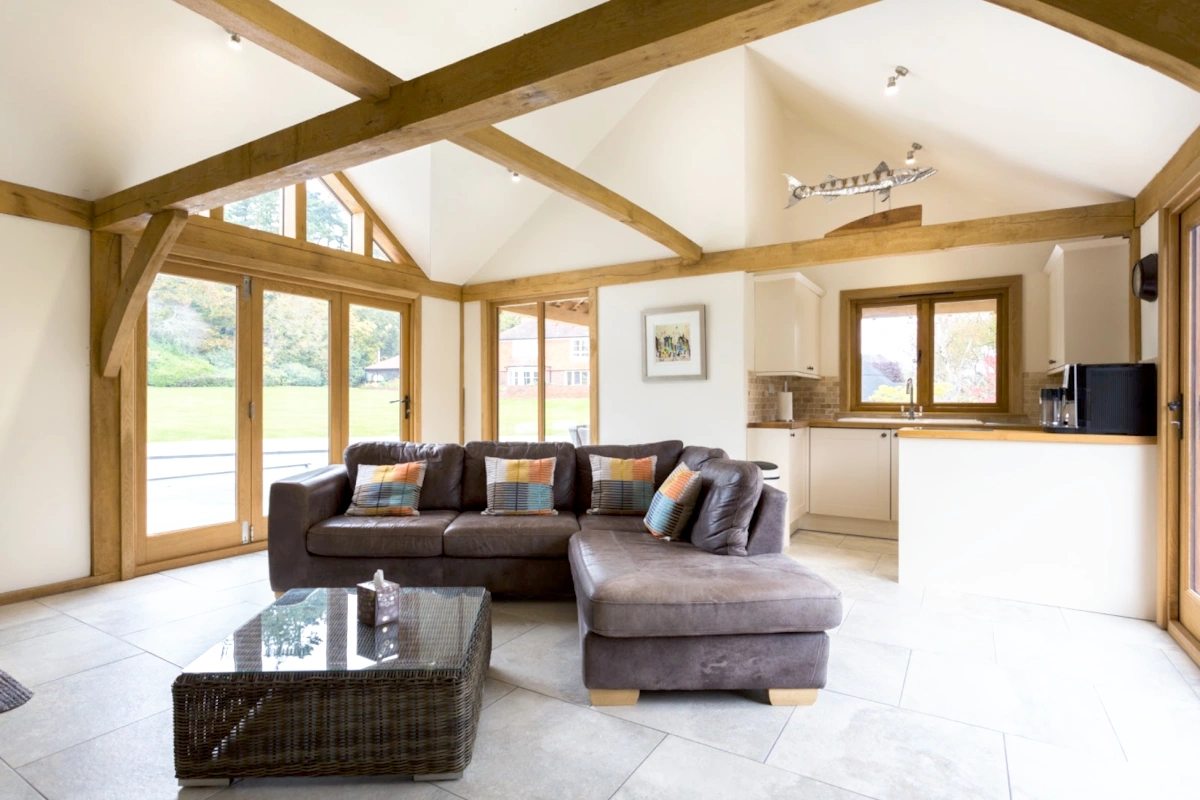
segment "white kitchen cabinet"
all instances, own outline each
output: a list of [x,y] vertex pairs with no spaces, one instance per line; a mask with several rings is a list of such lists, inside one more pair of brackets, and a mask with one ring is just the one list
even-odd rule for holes
[[801,516],[808,512],[809,500],[809,473],[808,468],[810,431],[806,428],[793,429],[775,428],[752,428],[748,430],[747,452],[750,460],[771,462],[779,466],[779,480],[766,483],[788,494],[787,522],[789,530]]
[[894,429],[891,433],[890,454],[890,477],[891,493],[890,520],[897,523],[899,519],[899,458],[900,450],[899,431]]
[[892,432],[888,429],[814,428],[810,432],[810,510],[811,514],[883,521],[892,519],[893,480]]
[[789,376],[812,378],[820,378],[820,305],[824,290],[797,273],[778,276],[764,276],[755,279],[754,325],[755,329],[755,372],[759,375]]
[[1128,327],[1129,311],[1129,244],[1127,239],[1104,239],[1057,245],[1043,270],[1049,276],[1049,346],[1047,370],[1054,373],[1073,363],[1123,363],[1129,361]]

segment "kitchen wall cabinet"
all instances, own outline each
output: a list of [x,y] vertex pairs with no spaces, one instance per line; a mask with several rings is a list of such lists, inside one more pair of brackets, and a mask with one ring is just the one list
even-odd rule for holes
[[820,303],[825,291],[798,273],[779,276],[763,276],[755,279],[754,325],[755,329],[755,371],[758,375],[820,378]]
[[770,428],[750,428],[748,432],[747,452],[750,460],[765,461],[777,464],[779,469],[779,480],[766,483],[788,494],[787,523],[790,531],[795,522],[809,510],[809,448],[811,431],[806,428],[794,429]]
[[1127,239],[1106,239],[1057,245],[1043,270],[1049,276],[1049,347],[1047,372],[1055,373],[1072,363],[1123,363],[1129,361],[1129,243]]
[[897,491],[893,483],[893,431],[883,429],[815,428],[810,430],[810,510],[811,514],[884,521],[892,520],[893,497]]

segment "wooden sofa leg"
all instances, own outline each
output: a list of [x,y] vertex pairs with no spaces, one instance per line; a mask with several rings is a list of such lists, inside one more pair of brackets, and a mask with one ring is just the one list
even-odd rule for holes
[[280,591],[275,591],[274,594],[275,598],[278,599],[282,597],[286,592]]
[[817,701],[818,689],[768,689],[768,696],[770,704],[774,706],[811,706]]
[[636,704],[640,694],[640,690],[623,690],[589,689],[590,701],[593,706],[631,706]]

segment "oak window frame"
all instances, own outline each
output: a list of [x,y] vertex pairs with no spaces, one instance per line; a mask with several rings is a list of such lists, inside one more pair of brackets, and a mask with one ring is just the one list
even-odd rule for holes
[[[863,309],[893,305],[916,305],[918,309],[918,356],[915,405],[923,407],[923,413],[930,416],[973,414],[1000,415],[1023,415],[1023,275],[843,291],[840,300],[840,407],[843,412],[875,412],[900,413],[903,403],[868,403],[861,399],[862,376],[861,323]],[[934,382],[934,304],[974,299],[995,299],[997,303],[997,330],[996,403],[937,403],[933,402]]]

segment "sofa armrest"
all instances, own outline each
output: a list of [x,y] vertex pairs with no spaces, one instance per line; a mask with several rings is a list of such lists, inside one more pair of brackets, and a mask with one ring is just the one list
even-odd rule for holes
[[783,552],[789,540],[789,534],[786,517],[787,509],[787,494],[769,485],[764,485],[759,502],[754,514],[749,531],[747,555],[759,555]]
[[307,571],[306,533],[314,524],[342,513],[349,506],[350,488],[348,474],[344,465],[337,464],[301,474],[273,483],[270,493],[270,527],[268,541],[268,557],[271,586],[277,592],[301,586]]

